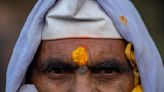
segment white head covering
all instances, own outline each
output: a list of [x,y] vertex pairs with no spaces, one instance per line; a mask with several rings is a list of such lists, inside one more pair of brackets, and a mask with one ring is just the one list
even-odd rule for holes
[[101,8],[96,1],[92,0],[59,0],[56,5],[51,8],[48,12],[46,16],[46,24],[45,24],[42,36],[42,40],[47,40],[69,38],[106,38],[117,39],[121,39],[121,37],[117,30],[112,21]]

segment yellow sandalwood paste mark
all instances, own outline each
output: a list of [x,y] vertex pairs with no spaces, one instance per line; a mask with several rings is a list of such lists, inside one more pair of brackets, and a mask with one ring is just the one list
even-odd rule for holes
[[88,54],[86,48],[82,47],[79,47],[77,48],[73,51],[72,56],[73,61],[79,65],[85,65],[87,63],[88,59]]
[[120,16],[119,18],[121,23],[125,24],[123,25],[128,25],[128,21],[126,17],[124,16]]

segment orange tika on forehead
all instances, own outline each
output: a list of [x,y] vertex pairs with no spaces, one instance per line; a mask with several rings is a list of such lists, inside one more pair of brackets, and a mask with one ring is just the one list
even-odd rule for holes
[[85,65],[87,63],[88,59],[88,54],[86,48],[83,47],[79,47],[75,49],[72,53],[72,57],[73,61],[79,65]]

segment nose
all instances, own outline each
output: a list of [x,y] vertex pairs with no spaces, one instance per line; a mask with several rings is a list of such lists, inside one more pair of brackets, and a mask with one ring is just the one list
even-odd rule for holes
[[94,82],[93,84],[90,78],[89,74],[85,74],[81,75],[82,74],[78,74],[77,73],[76,78],[71,87],[69,92],[98,92],[100,91],[96,90],[96,86],[94,84]]

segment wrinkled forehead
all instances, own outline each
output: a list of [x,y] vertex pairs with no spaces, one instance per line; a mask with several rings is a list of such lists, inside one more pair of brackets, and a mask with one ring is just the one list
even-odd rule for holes
[[120,62],[122,62],[126,61],[126,57],[124,51],[125,51],[126,43],[125,41],[120,39],[121,40],[115,39],[83,39],[78,38],[74,39],[70,39],[52,40],[47,40],[42,41],[37,53],[37,56],[41,62],[46,62],[47,60],[52,58],[57,59],[61,59],[61,61],[66,62],[71,62],[73,61],[72,56],[73,51],[79,47],[81,47],[85,48],[88,55],[88,61],[94,62],[99,63],[97,62],[102,62],[110,60],[116,60]]

